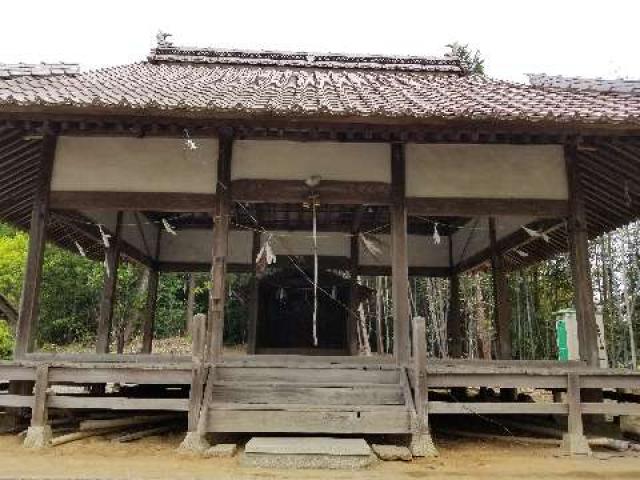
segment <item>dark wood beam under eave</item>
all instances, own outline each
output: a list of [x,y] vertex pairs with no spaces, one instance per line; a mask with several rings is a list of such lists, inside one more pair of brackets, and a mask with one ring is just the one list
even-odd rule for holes
[[454,216],[468,217],[479,216],[522,215],[546,218],[554,218],[565,217],[569,211],[569,205],[567,200],[527,199],[498,199],[476,198],[441,198],[409,197],[406,201],[409,215]]

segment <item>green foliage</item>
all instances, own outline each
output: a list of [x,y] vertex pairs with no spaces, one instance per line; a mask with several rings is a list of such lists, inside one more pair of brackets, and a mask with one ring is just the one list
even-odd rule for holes
[[11,330],[6,322],[0,319],[0,359],[6,360],[10,358],[12,354],[14,339]]
[[472,51],[468,44],[462,44],[458,42],[454,42],[446,45],[450,50],[450,55],[458,57],[468,72],[473,74],[484,75],[485,73],[484,63],[485,61],[479,50]]

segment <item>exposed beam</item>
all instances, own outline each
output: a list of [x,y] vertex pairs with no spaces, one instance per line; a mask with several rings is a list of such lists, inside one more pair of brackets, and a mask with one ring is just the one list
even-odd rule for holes
[[[245,202],[267,202],[290,203],[300,203],[307,202],[312,191],[302,180],[243,180],[231,181],[234,200]],[[313,189],[313,193],[318,195],[320,200],[324,204],[353,204],[388,205],[389,203],[391,189],[389,184],[381,182],[356,182],[323,180]]]
[[10,302],[0,293],[0,312],[8,321],[9,325],[16,325],[18,318],[18,313]]
[[498,199],[476,198],[441,198],[409,197],[406,201],[409,215],[463,216],[461,217],[512,215],[521,215],[556,218],[566,216],[568,212],[568,200],[522,199]]
[[[54,211],[52,214],[56,221],[64,224],[72,230],[89,239],[97,243],[102,244],[102,239],[98,228],[91,225],[95,222],[89,218],[77,212],[67,211]],[[136,247],[121,239],[120,242],[120,252],[126,256],[148,267],[153,266],[153,259],[146,255]],[[107,234],[113,237],[114,232],[103,226],[103,231]]]
[[215,194],[161,192],[117,192],[53,191],[51,195],[51,208],[67,210],[81,209],[86,210],[150,211],[179,212],[212,212],[215,204]]
[[16,341],[14,355],[17,360],[33,349],[39,313],[39,301],[47,226],[49,218],[49,199],[51,178],[57,140],[56,136],[49,134],[43,138],[41,146],[40,170],[37,181],[31,219],[26,269],[24,276],[21,299],[16,330]]

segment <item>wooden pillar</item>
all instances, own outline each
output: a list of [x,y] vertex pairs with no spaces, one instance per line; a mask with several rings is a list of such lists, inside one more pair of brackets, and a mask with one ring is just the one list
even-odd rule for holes
[[511,304],[509,296],[508,281],[505,270],[504,259],[497,246],[496,220],[493,217],[489,219],[489,228],[491,251],[491,258],[492,274],[494,293],[494,306],[495,324],[497,332],[497,351],[498,359],[505,360],[512,360],[511,322]]
[[410,329],[409,320],[410,314],[407,245],[407,214],[405,194],[405,165],[404,144],[394,143],[391,146],[391,170],[392,194],[390,211],[391,223],[392,288],[394,323],[393,337],[394,343],[394,355],[398,364],[406,364],[410,356]]
[[109,247],[105,247],[105,271],[98,323],[96,350],[97,353],[108,353],[110,346],[114,303],[116,291],[120,251],[120,243],[122,216],[122,212],[117,212],[116,226],[112,236],[109,240]]
[[359,313],[358,311],[359,303],[357,283],[359,258],[359,240],[356,232],[350,238],[350,297],[349,310],[347,320],[347,343],[349,354],[353,356],[358,355],[359,351],[358,332]]
[[460,301],[460,284],[459,275],[454,271],[453,248],[453,238],[449,234],[449,261],[451,273],[449,277],[449,307],[447,321],[448,356],[452,358],[461,358],[463,349],[463,336],[462,319]]
[[22,358],[28,352],[33,350],[39,310],[39,301],[47,226],[49,214],[49,200],[50,184],[57,141],[57,137],[52,134],[46,134],[42,141],[42,145],[38,178],[36,186],[30,226],[28,254],[16,329],[16,340],[14,354],[15,359]]
[[233,140],[231,132],[220,133],[219,139],[217,171],[216,206],[213,237],[211,278],[212,284],[209,297],[208,333],[207,338],[208,349],[207,358],[211,361],[219,361],[222,357],[224,325],[224,313],[226,293],[226,260],[228,246],[229,217],[231,205],[231,191],[230,187],[231,175],[231,167]]
[[599,367],[597,335],[597,326],[594,307],[588,244],[587,222],[580,176],[581,176],[575,146],[567,146],[565,150],[565,154],[569,192],[569,201],[570,215],[568,219],[569,253],[572,272],[579,344],[580,359],[586,362],[591,367]]
[[143,335],[141,353],[146,354],[150,354],[152,351],[152,347],[157,306],[157,297],[160,272],[154,268],[149,271],[149,276],[143,324]]
[[426,324],[424,317],[415,317],[413,320],[413,381],[416,417],[414,421],[412,437],[411,436],[410,448],[412,455],[417,457],[432,456],[437,454],[436,450],[430,435],[428,413],[427,363]]
[[149,278],[147,288],[147,292],[142,329],[143,336],[142,343],[141,353],[148,354],[152,353],[152,346],[153,340],[157,306],[157,300],[160,272],[156,267],[160,254],[160,247],[162,236],[162,229],[158,228],[156,234],[156,241],[154,255],[154,265],[149,271]]
[[248,319],[247,324],[247,353],[252,355],[256,353],[257,335],[258,306],[259,301],[258,290],[258,281],[256,269],[256,260],[260,250],[261,234],[257,231],[253,231],[252,248],[252,275],[249,287]]
[[192,333],[192,326],[193,318],[195,311],[195,300],[196,281],[194,273],[189,273],[188,280],[188,288],[187,303],[185,323],[185,330],[190,336]]
[[590,455],[591,451],[584,433],[582,415],[582,408],[580,390],[580,377],[575,373],[569,373],[567,380],[567,394],[566,399],[568,406],[568,433],[563,435],[562,448],[567,454],[574,455]]
[[52,432],[48,422],[47,396],[47,392],[49,381],[49,366],[46,364],[41,364],[36,367],[35,382],[31,419],[31,423],[24,441],[24,446],[28,448],[44,448],[50,445],[52,437]]

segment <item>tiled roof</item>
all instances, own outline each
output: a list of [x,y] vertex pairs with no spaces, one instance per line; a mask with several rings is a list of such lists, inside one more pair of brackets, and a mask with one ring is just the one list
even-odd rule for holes
[[151,52],[151,61],[70,75],[39,77],[27,76],[0,80],[0,110],[18,107],[35,110],[50,106],[102,109],[113,112],[142,111],[149,113],[214,117],[219,114],[246,116],[278,116],[324,118],[328,116],[366,119],[403,118],[426,121],[432,119],[509,120],[557,122],[579,124],[608,123],[640,125],[640,97],[622,93],[606,93],[524,85],[453,72],[429,71],[431,67],[453,68],[457,60],[404,57],[353,56],[332,54],[322,55],[297,53],[253,52],[184,49],[177,47],[161,47]]
[[583,91],[581,90],[600,92],[628,93],[635,95],[640,95],[640,80],[614,79],[554,76],[543,74],[528,74],[530,82],[533,86],[546,87],[553,87]]
[[0,63],[0,79],[7,79],[26,76],[37,77],[57,75],[74,75],[79,73],[79,64],[60,63],[52,64],[48,63],[30,64],[21,63],[15,64],[6,64]]

